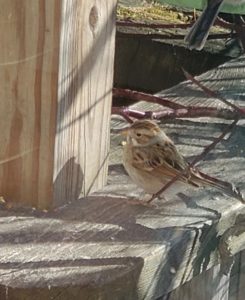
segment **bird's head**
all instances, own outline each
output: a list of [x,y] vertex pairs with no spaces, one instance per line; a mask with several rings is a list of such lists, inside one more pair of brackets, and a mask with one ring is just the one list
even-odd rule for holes
[[127,142],[131,143],[135,146],[142,146],[151,143],[151,141],[153,141],[155,137],[157,137],[161,130],[157,124],[154,121],[150,120],[137,120],[129,127],[123,130],[123,134],[127,136]]

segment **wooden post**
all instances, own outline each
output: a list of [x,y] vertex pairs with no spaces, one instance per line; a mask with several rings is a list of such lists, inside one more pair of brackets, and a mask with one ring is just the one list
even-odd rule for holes
[[109,139],[109,123],[111,103],[111,94],[113,75],[115,24],[114,20],[116,1],[97,0],[36,0],[32,1],[18,0],[0,0],[0,15],[1,19],[0,34],[1,38],[0,59],[0,125],[1,131],[0,146],[0,195],[8,201],[18,202],[42,208],[46,208],[77,199],[81,194],[85,195],[89,192],[103,186],[106,180]]

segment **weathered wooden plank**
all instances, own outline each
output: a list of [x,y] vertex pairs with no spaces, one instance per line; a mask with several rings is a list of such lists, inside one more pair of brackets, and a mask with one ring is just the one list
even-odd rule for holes
[[[156,209],[129,205],[125,199],[98,195],[80,201],[63,211],[43,216],[23,214],[16,216],[16,213],[1,212],[1,220],[0,237],[2,242],[0,246],[0,275],[2,287],[0,291],[5,292],[5,286],[9,287],[9,299],[20,292],[26,295],[36,287],[35,295],[39,300],[44,295],[55,295],[59,293],[66,299],[73,297],[77,299],[83,295],[90,295],[89,299],[96,299],[93,294],[100,295],[101,299],[108,299],[108,294],[113,295],[113,299],[154,299],[184,283],[207,268],[211,267],[217,260],[217,255],[215,251],[215,231],[203,223],[215,222],[217,212],[228,213],[232,208],[232,203],[227,202],[222,204],[222,199],[213,202],[213,208],[198,201],[196,208],[188,207],[179,203],[165,204]],[[122,184],[124,188],[133,191],[134,187],[120,181],[112,190],[116,191]],[[234,211],[230,213],[230,218],[234,217]],[[236,208],[241,210],[241,205]]]
[[[245,241],[244,214],[237,217],[234,225],[229,227],[222,235],[219,241],[220,264],[213,267],[209,270],[199,275],[170,293],[162,298],[161,300],[167,299],[172,300],[198,299],[202,300],[211,299],[221,300],[220,299],[238,300],[244,298],[244,261],[243,256],[244,254],[242,250],[245,249]],[[234,264],[235,258],[236,259],[235,266]]]
[[95,1],[39,0],[33,1],[15,0],[1,1],[1,20],[0,33],[2,44],[0,51],[0,126],[3,130],[0,139],[0,160],[8,160],[17,155],[16,159],[0,165],[0,194],[7,200],[44,208],[68,202],[78,198],[81,193],[86,194],[91,190],[102,187],[106,180],[112,81],[113,73],[114,41],[115,30],[114,19],[116,1]]
[[[135,206],[128,203],[128,196],[139,196],[140,191],[123,172],[119,158],[121,146],[119,137],[113,136],[112,141],[110,172],[108,185],[100,191],[65,208],[47,214],[33,213],[0,211],[1,220],[0,233],[0,276],[1,280],[0,295],[5,295],[7,288],[12,299],[21,291],[25,300],[34,295],[39,300],[48,296],[63,299],[100,299],[152,300],[167,294],[201,274],[206,277],[207,282],[211,281],[208,275],[215,277],[217,269],[212,267],[219,263],[217,248],[220,236],[234,223],[237,213],[244,213],[245,207],[238,201],[212,190],[205,189],[192,191],[188,190],[165,203],[160,201],[156,203],[158,207]],[[240,186],[241,190],[245,189],[244,180],[244,124],[240,122],[236,129],[209,155],[204,163],[200,164],[200,168],[218,177],[229,180]],[[183,153],[190,157],[200,152],[225,125],[220,121],[204,119],[179,121],[173,124],[162,124],[166,131],[174,140]],[[236,97],[241,104],[244,100],[243,81],[244,64],[240,64],[244,57],[217,69],[212,78],[209,72],[201,78],[209,84],[216,82],[221,91],[222,85],[222,76],[225,77],[227,68],[233,79],[224,81],[225,92],[233,91],[232,97]],[[186,83],[165,92],[179,101],[194,101],[194,98],[187,95],[199,95],[199,102],[205,102],[206,98],[191,85]],[[119,125],[118,119],[112,126]],[[205,274],[210,269],[210,273]]]
[[238,295],[237,296],[237,300],[242,300],[244,299],[245,283],[245,251],[241,251],[243,252],[240,255],[240,262],[239,260],[240,265],[239,274],[238,276],[239,280],[239,284],[237,290]]
[[189,300],[193,299],[204,300],[229,300],[229,276],[226,276],[219,273],[219,265],[216,265],[209,270],[201,274],[177,289],[173,291],[167,295],[158,300]]
[[244,299],[245,281],[245,264],[244,255],[245,251],[244,250],[237,254],[235,258],[235,262],[231,273],[231,278],[229,296],[229,300],[240,300]]
[[[244,189],[244,181],[245,175],[243,166],[245,162],[244,151],[244,145],[241,138],[244,134],[244,121],[240,121],[236,129],[213,151],[208,156],[205,161],[198,164],[201,170],[213,175],[233,182]],[[226,125],[222,121],[213,119],[202,118],[191,120],[176,120],[162,125],[167,134],[171,136],[176,143],[180,151],[191,161],[195,155],[202,151],[203,146],[210,144],[214,137],[219,135]],[[200,78],[204,84],[217,91],[232,102],[244,106],[244,97],[243,80],[245,72],[244,65],[244,56],[243,56],[201,76]],[[185,105],[225,106],[216,99],[207,98],[204,93],[192,84],[185,82],[170,89],[159,93],[162,96]],[[112,141],[113,146],[118,150],[111,154],[111,159],[114,165],[121,155],[120,138],[116,135]],[[146,110],[146,111],[164,109],[158,105],[144,102],[140,102],[132,106],[133,109]],[[202,194],[202,201],[210,207],[210,198],[213,198],[210,191]],[[126,123],[115,117],[114,122],[114,127],[121,127]],[[221,286],[224,279],[226,283],[225,288],[224,297],[228,297],[228,282],[223,276],[220,279]],[[179,280],[179,289],[176,296],[188,293],[188,287],[182,291],[181,284]],[[206,242],[200,248],[204,249],[213,248],[212,244],[205,238]],[[189,200],[199,197],[192,192],[190,198],[186,198],[186,204],[192,206]],[[206,278],[205,272],[200,277],[200,286],[202,286],[202,282]],[[221,297],[214,289],[209,292],[213,293],[213,297]],[[210,241],[218,233],[210,231]],[[241,239],[238,243],[234,244],[235,249],[240,246]],[[227,221],[227,218],[221,219],[220,224]],[[197,299],[194,292],[192,292],[193,299]],[[178,283],[179,274],[174,278]],[[174,220],[180,224],[181,220]],[[194,256],[198,253],[194,251]],[[214,238],[213,243],[216,243]],[[235,221],[235,214],[233,217]],[[227,212],[232,208],[230,207]]]

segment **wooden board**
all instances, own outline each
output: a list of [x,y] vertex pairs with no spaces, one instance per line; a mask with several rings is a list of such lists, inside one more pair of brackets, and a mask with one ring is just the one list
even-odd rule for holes
[[12,0],[8,1],[0,0],[1,20],[0,33],[2,45],[0,52],[0,126],[2,133],[0,137],[1,148],[0,153],[0,160],[6,160],[19,155],[18,159],[0,165],[0,194],[10,201],[20,201],[33,205],[48,206],[48,202],[52,200],[52,186],[53,166],[54,138],[56,117],[57,81],[58,67],[59,45],[60,1],[34,1]]
[[9,201],[45,208],[70,202],[94,189],[105,185],[107,170],[107,159],[109,143],[109,124],[113,70],[115,23],[115,9],[116,1],[97,1],[37,0],[33,1],[17,0],[0,0],[1,12],[1,20],[0,33],[2,44],[0,51],[0,127],[2,131],[1,137],[0,162],[10,160],[0,165],[0,195]]
[[[0,233],[0,274],[1,280],[0,299],[13,299],[21,294],[24,300],[53,298],[60,299],[102,299],[153,300],[163,296],[202,274],[208,283],[214,279],[219,280],[217,268],[213,268],[218,262],[217,246],[221,235],[234,223],[237,214],[245,213],[245,208],[243,204],[214,190],[206,189],[192,191],[188,190],[165,203],[156,201],[157,207],[149,207],[129,204],[128,196],[139,196],[140,191],[123,171],[120,158],[121,140],[118,136],[112,136],[112,141],[109,182],[107,186],[102,190],[65,208],[46,214],[38,212],[14,211],[0,211],[1,220]],[[218,177],[232,181],[244,191],[245,187],[244,152],[244,123],[240,122],[233,132],[198,166],[203,170]],[[196,120],[184,120],[163,125],[168,134],[174,139],[180,150],[190,158],[200,152],[226,125],[221,120],[200,119]],[[244,57],[240,58],[202,76],[203,82],[221,91],[228,97],[239,103],[244,103]],[[190,83],[184,83],[162,93],[176,101],[184,103],[197,103],[215,105],[214,99],[208,99]],[[118,118],[112,122],[112,126],[122,126]],[[148,107],[148,104],[140,103],[137,108]],[[227,295],[227,280],[225,280],[225,295]],[[213,289],[210,294],[215,294]]]
[[205,300],[229,300],[229,276],[226,276],[219,273],[220,269],[218,264],[209,270],[198,276],[197,276],[190,281],[185,284],[167,295],[161,298],[161,300],[188,300],[192,299]]
[[102,187],[106,182],[108,169],[109,137],[109,125],[111,106],[113,75],[115,39],[115,14],[116,0],[111,1],[101,0],[72,1],[64,0],[62,10],[62,19],[60,49],[57,123],[56,130],[54,176],[55,204],[59,205],[78,199],[81,195],[85,196],[90,192]]

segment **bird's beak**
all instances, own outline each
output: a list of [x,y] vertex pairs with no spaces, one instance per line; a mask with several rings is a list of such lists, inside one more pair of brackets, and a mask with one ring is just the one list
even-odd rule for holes
[[126,130],[122,130],[120,133],[121,135],[126,136],[128,135],[128,131],[130,130],[124,129]]
[[126,128],[122,128],[119,132],[121,135],[126,136],[128,135],[130,128],[131,127],[124,127]]

